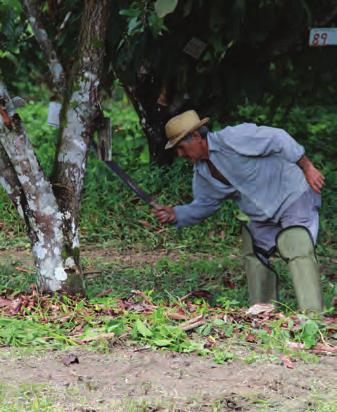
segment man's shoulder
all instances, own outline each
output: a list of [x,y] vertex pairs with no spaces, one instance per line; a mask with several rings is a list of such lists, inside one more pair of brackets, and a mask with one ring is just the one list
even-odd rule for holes
[[252,136],[260,137],[269,136],[272,134],[278,134],[287,133],[283,129],[271,126],[263,125],[257,125],[254,123],[242,123],[235,125],[231,126],[227,126],[219,131],[211,132],[209,137],[211,141],[215,144],[220,144],[221,145],[232,141],[234,142],[237,137]]
[[256,133],[258,126],[253,123],[243,123],[231,126],[227,126],[220,130],[208,133],[208,138],[210,145],[215,148],[218,146],[222,146],[226,145],[226,142],[230,141],[237,136],[252,134]]

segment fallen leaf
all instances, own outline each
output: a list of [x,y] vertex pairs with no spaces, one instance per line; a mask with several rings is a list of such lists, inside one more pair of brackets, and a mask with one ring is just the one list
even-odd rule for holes
[[138,220],[139,223],[144,227],[148,229],[152,229],[153,227],[148,221],[144,220]]
[[294,349],[303,349],[305,348],[305,344],[304,343],[294,342],[288,342],[287,345],[289,348]]
[[245,340],[250,343],[256,343],[256,336],[250,333],[250,334],[247,335]]
[[204,298],[209,299],[213,296],[212,295],[209,291],[205,290],[196,290],[190,292],[181,298],[179,299],[182,301],[183,301],[191,297],[200,297]]
[[208,336],[205,343],[204,344],[204,348],[207,349],[213,348],[215,347],[217,343],[215,338],[212,336]]
[[275,309],[274,305],[272,304],[257,303],[250,307],[246,312],[247,315],[268,314],[274,311]]
[[323,318],[323,322],[326,324],[336,324],[337,326],[337,315],[333,316],[329,316],[331,317],[326,316]]
[[264,325],[263,324],[262,329],[268,333],[268,334],[272,334],[272,330],[268,325]]
[[132,294],[138,296],[142,297],[146,303],[151,304],[152,306],[152,302],[149,298],[143,291],[137,290],[132,290]]
[[79,360],[77,356],[73,354],[70,354],[68,355],[62,359],[62,363],[66,366],[68,366],[72,364],[79,364]]
[[12,302],[12,301],[6,298],[4,298],[0,297],[0,308],[7,307],[11,306]]
[[184,314],[178,313],[179,312],[175,312],[171,313],[169,312],[165,315],[169,318],[173,320],[186,320],[187,318],[188,317]]
[[286,367],[290,369],[293,369],[294,367],[294,365],[291,359],[285,355],[283,354],[282,353],[279,357],[280,360],[283,366],[284,365]]
[[[309,352],[314,353],[337,353],[337,346],[331,346],[326,344],[320,343],[313,347],[314,348],[308,349]],[[292,342],[288,342],[287,346],[292,349],[305,349],[305,345],[304,343]]]
[[327,344],[319,343],[313,348],[309,350],[311,351],[309,352],[316,353],[337,353],[337,346],[331,346]]

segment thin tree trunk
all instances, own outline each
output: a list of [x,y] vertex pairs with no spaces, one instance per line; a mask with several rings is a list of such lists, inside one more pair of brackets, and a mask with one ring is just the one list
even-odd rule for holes
[[[13,201],[19,211],[23,212],[28,228],[28,232],[32,245],[33,255],[38,272],[38,285],[41,290],[57,291],[64,288],[64,284],[68,281],[67,264],[62,257],[63,233],[62,229],[63,217],[59,210],[51,185],[46,179],[33,151],[31,144],[21,123],[20,117],[16,114],[4,83],[0,82],[1,117],[0,122],[0,142],[3,150],[1,158],[4,166],[9,159],[11,167],[7,172],[6,179],[1,181],[8,194],[12,190],[15,195]],[[11,170],[15,171],[15,177],[11,174]]]
[[80,48],[77,67],[73,69],[73,75],[69,83],[71,91],[69,100],[63,103],[59,143],[52,178],[53,186],[60,209],[65,218],[64,222],[65,254],[74,260],[74,267],[79,265],[79,236],[78,231],[80,202],[86,167],[87,156],[90,140],[95,129],[95,119],[99,110],[99,90],[105,50],[105,41],[108,13],[109,9],[107,0],[94,1],[86,0],[82,20],[79,44]]

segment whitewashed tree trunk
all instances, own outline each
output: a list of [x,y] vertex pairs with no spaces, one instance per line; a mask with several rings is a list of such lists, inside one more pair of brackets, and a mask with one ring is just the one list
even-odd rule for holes
[[63,288],[63,283],[67,281],[68,276],[66,271],[65,263],[62,258],[61,254],[63,242],[63,233],[62,229],[63,221],[51,185],[46,179],[34,153],[32,147],[19,118],[15,111],[10,98],[6,90],[4,83],[0,82],[0,99],[3,116],[0,117],[0,141],[2,148],[0,152],[1,158],[0,165],[7,166],[6,174],[2,176],[1,183],[12,199],[20,214],[24,217],[28,227],[28,232],[32,245],[32,251],[38,274],[38,286],[43,290],[57,291]]
[[78,252],[78,224],[81,196],[86,167],[86,160],[91,137],[96,127],[95,120],[99,111],[99,89],[105,48],[104,43],[108,11],[108,0],[102,0],[98,2],[87,0],[85,9],[82,18],[83,23],[79,42],[81,46],[74,77],[70,80],[71,93],[69,101],[65,101],[63,105],[59,143],[59,149],[55,160],[52,178],[54,188],[60,208],[65,215],[65,239],[66,253],[71,257],[77,258]]
[[[108,12],[108,0],[85,0],[79,39],[78,57],[70,79],[66,79],[65,73],[49,38],[38,17],[37,3],[32,0],[22,0],[23,4],[37,40],[46,57],[57,93],[63,97],[62,117],[58,148],[52,180],[48,181],[41,168],[34,153],[30,142],[19,117],[16,113],[4,83],[0,82],[0,182],[26,223],[38,276],[38,284],[41,291],[63,291],[73,293],[84,293],[82,274],[79,257],[79,239],[78,226],[81,195],[86,167],[86,160],[90,138],[95,128],[95,117],[98,106],[98,92],[105,47],[105,40]],[[70,85],[70,92],[65,93],[65,84]]]

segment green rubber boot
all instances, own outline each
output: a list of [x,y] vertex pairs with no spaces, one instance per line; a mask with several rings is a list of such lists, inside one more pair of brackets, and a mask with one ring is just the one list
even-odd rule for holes
[[289,227],[280,232],[277,238],[277,247],[282,258],[288,263],[290,271],[292,275],[294,286],[299,308],[302,310],[319,312],[323,311],[323,302],[320,281],[319,271],[313,243],[310,233],[305,227]]
[[243,227],[242,232],[242,253],[244,260],[247,279],[250,304],[261,303],[269,303],[274,300],[277,301],[277,277],[274,271],[273,271],[258,258],[254,251],[252,238],[247,228]]

